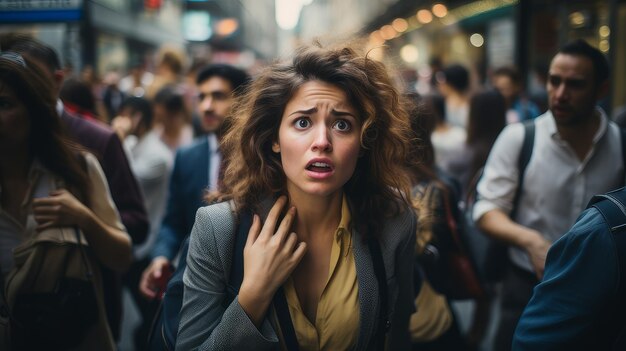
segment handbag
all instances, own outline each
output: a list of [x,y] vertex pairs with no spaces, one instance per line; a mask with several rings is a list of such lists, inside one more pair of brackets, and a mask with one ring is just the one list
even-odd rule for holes
[[453,216],[449,199],[447,196],[443,196],[446,219],[454,245],[452,249],[445,257],[446,261],[447,282],[446,295],[451,299],[477,299],[485,296],[485,291],[479,278],[475,264],[471,259],[459,234],[457,222]]
[[418,261],[432,287],[438,292],[450,299],[474,299],[481,298],[485,293],[474,263],[469,255],[465,244],[460,235],[457,221],[451,207],[451,198],[454,194],[444,185],[433,182],[429,182],[419,188],[414,188],[414,197],[421,193],[424,213],[420,218],[421,229],[418,235]]
[[[18,292],[15,297],[10,316],[11,346],[17,350],[39,350],[44,349],[65,350],[77,347],[84,339],[89,329],[95,325],[98,319],[98,304],[94,286],[92,279],[93,275],[78,229],[74,228],[77,244],[71,243],[66,243],[62,267],[56,279],[55,285],[52,291],[34,292]],[[71,277],[66,275],[72,258],[76,259],[75,255],[79,255],[84,271],[84,277]]]

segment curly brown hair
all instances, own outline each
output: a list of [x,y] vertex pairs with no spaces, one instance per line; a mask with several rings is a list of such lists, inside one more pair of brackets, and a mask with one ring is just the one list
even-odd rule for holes
[[226,122],[229,127],[222,140],[222,148],[226,164],[222,189],[223,199],[233,199],[238,209],[256,209],[262,199],[270,195],[287,194],[286,177],[281,164],[280,156],[272,151],[272,143],[278,139],[278,132],[285,107],[298,89],[306,82],[317,80],[333,84],[343,90],[357,111],[362,127],[360,138],[361,152],[354,174],[344,186],[344,191],[351,203],[354,221],[360,231],[370,230],[375,233],[379,230],[380,219],[400,212],[412,204],[409,198],[411,182],[407,166],[411,135],[408,115],[384,65],[350,47],[324,48],[318,45],[299,48],[291,60],[269,66],[247,88],[237,101]]

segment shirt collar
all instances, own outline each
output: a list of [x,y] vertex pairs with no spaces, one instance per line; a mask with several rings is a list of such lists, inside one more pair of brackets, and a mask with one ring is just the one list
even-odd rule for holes
[[336,232],[336,239],[339,241],[344,232],[349,232],[350,230],[351,215],[345,193],[344,195],[343,193],[342,200],[341,219]]
[[[594,134],[593,143],[595,144],[602,138],[606,132],[608,128],[608,118],[606,114],[602,108],[596,107],[594,112],[600,116],[600,123],[595,135]],[[550,136],[554,139],[561,139],[558,133],[554,117],[549,109],[547,112],[550,117],[547,124],[547,130]]]
[[219,151],[219,145],[215,133],[208,133],[207,136],[209,151],[211,153],[218,153]]

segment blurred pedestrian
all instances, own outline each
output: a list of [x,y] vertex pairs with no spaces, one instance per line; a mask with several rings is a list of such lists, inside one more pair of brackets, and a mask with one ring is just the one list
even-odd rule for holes
[[133,334],[135,350],[145,350],[149,332],[158,304],[147,300],[139,293],[139,283],[142,273],[151,262],[149,254],[155,243],[165,209],[168,182],[172,167],[174,154],[160,139],[153,127],[153,120],[152,107],[149,101],[143,98],[131,97],[123,101],[118,115],[112,122],[113,127],[123,141],[130,154],[131,167],[141,187],[145,202],[146,209],[150,220],[150,232],[145,243],[134,248],[134,262],[124,278],[124,283],[129,290],[142,319]]
[[241,93],[249,78],[246,72],[229,65],[215,64],[206,67],[199,72],[196,81],[199,92],[198,107],[203,130],[208,134],[192,144],[177,151],[168,190],[166,211],[161,224],[155,245],[151,253],[151,263],[143,273],[139,283],[141,293],[151,301],[165,288],[169,275],[173,271],[172,262],[178,253],[181,244],[191,231],[197,210],[204,204],[203,196],[206,189],[217,190],[222,155],[219,149],[219,141],[222,135],[221,128],[225,118],[229,114],[236,95]]
[[470,100],[470,109],[467,132],[467,138],[464,146],[456,155],[452,156],[448,164],[448,172],[460,182],[462,190],[463,199],[469,190],[468,188],[472,180],[479,176],[486,162],[490,151],[496,139],[506,124],[506,106],[504,97],[497,91],[493,90],[487,90],[474,93]]
[[458,154],[462,153],[467,134],[465,128],[449,123],[446,118],[446,110],[445,99],[440,95],[428,95],[423,98],[423,104],[433,115],[435,124],[430,137],[434,153],[434,161],[437,168],[445,172],[450,172],[450,162],[454,160]]
[[[145,240],[148,232],[148,219],[139,187],[128,163],[127,158],[120,140],[114,132],[104,125],[90,122],[66,111],[61,101],[57,100],[57,112],[61,116],[61,121],[70,138],[84,147],[98,158],[108,182],[109,189],[116,207],[119,212],[122,222],[132,239],[133,245],[139,244]],[[9,50],[17,52],[43,67],[46,74],[49,78],[53,79],[55,96],[57,97],[64,78],[56,52],[50,47],[26,35],[11,33],[7,33],[0,38],[0,45],[3,50]],[[115,339],[119,338],[119,328],[122,314],[121,289],[121,275],[111,270],[105,266],[101,266],[103,277],[104,293],[109,323]]]
[[436,73],[436,78],[438,90],[445,100],[445,120],[452,125],[460,127],[465,129],[467,125],[469,106],[469,100],[470,78],[468,70],[460,64],[454,64],[446,67],[442,70]]
[[477,189],[478,199],[474,207],[473,217],[483,232],[510,245],[506,270],[503,280],[501,315],[495,343],[495,350],[510,350],[514,329],[534,287],[543,276],[546,254],[552,242],[561,237],[574,222],[592,196],[622,186],[624,182],[624,164],[615,160],[622,160],[622,143],[620,130],[596,104],[608,91],[609,67],[606,59],[600,51],[582,40],[567,43],[551,61],[547,86],[550,109],[531,123],[535,125],[533,152],[525,172],[516,208],[512,208],[518,185],[518,160],[525,130],[523,124],[511,124],[504,129],[493,146]]
[[[115,344],[106,317],[101,274],[96,262],[119,273],[128,268],[131,262],[131,240],[121,222],[108,190],[107,182],[97,160],[93,155],[70,148],[68,141],[62,131],[62,125],[56,110],[56,90],[49,76],[33,61],[16,53],[4,51],[0,55],[0,176],[2,194],[2,210],[0,214],[0,264],[3,284],[2,301],[7,304],[10,316],[12,345],[0,345],[1,349],[54,349],[68,340],[58,340],[60,335],[71,335],[75,349],[115,350]],[[71,292],[78,293],[76,280],[89,282],[89,289],[95,289],[96,311],[78,311],[77,315],[72,314],[71,305],[65,306],[68,310],[56,311],[59,305],[51,296],[63,295],[67,302],[80,303]],[[84,261],[69,261],[59,256],[69,242],[63,231],[53,228],[63,228],[71,233],[76,229],[77,240],[86,240]],[[69,314],[79,319],[81,315],[92,314],[95,319],[84,322],[90,324],[77,329],[67,331],[68,325],[53,325],[45,323],[58,320],[80,325],[82,320],[68,319]],[[81,275],[74,277],[74,284],[57,286],[60,281],[66,282],[72,271],[83,265],[93,275],[85,281]],[[31,300],[30,306],[20,303],[32,296],[47,297],[43,306],[40,300]],[[56,335],[49,333],[51,327],[58,331]],[[59,281],[50,272],[58,271]],[[87,290],[82,299],[88,299],[90,295]]]
[[91,89],[90,85],[76,78],[71,78],[64,81],[59,92],[59,96],[66,110],[73,114],[78,114],[93,122],[100,122],[100,118],[97,116],[96,107],[96,100]]
[[172,85],[168,85],[163,87],[156,95],[153,100],[154,118],[156,122],[155,128],[155,132],[166,146],[173,152],[182,147],[191,144],[193,140],[193,129],[191,123],[191,117],[184,100],[183,91],[176,86]]
[[521,75],[518,69],[512,66],[505,66],[495,70],[492,77],[492,84],[502,95],[505,99],[507,108],[507,112],[506,119],[507,123],[513,123],[521,121],[533,119],[540,115],[540,111],[536,104],[524,95],[524,86]]

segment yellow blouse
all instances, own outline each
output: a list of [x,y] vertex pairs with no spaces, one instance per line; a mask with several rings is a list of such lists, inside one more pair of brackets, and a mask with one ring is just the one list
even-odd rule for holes
[[284,287],[287,302],[300,349],[304,351],[315,350],[345,350],[353,348],[356,344],[358,335],[360,318],[359,314],[358,285],[352,245],[352,235],[350,227],[351,215],[344,195],[342,203],[342,214],[340,223],[335,233],[335,239],[332,245],[328,278],[318,304],[315,324],[310,322],[301,308],[292,278],[288,279]]

